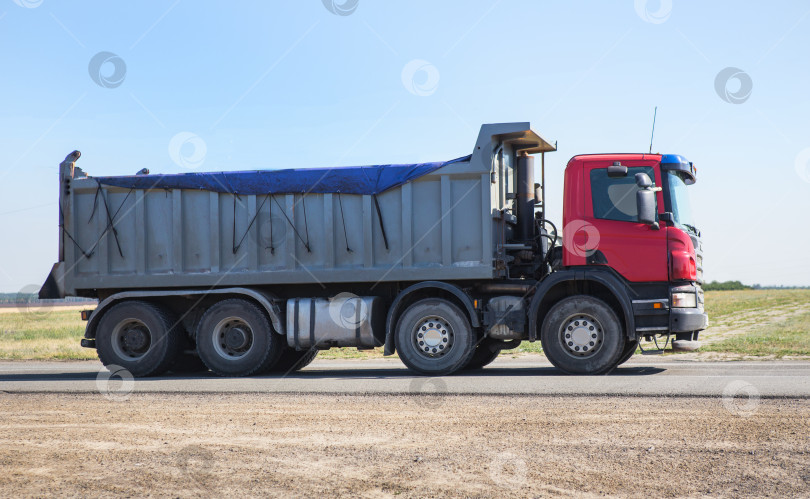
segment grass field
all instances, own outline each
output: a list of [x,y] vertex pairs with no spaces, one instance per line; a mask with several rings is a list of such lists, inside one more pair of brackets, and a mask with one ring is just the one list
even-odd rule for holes
[[[710,328],[701,335],[701,352],[725,353],[731,356],[777,357],[793,356],[810,357],[810,290],[746,290],[742,291],[715,291],[706,293],[706,308],[710,317]],[[96,359],[95,350],[81,348],[78,343],[83,336],[85,322],[80,319],[79,311],[74,307],[68,310],[54,309],[3,310],[0,314],[0,359],[40,359],[47,360]],[[319,358],[365,358],[382,356],[382,348],[363,352],[349,347],[321,352]],[[539,342],[532,343],[524,342],[520,347],[504,354],[538,353],[542,350]]]
[[810,290],[768,290],[718,291],[707,293],[706,308],[709,314],[711,326],[706,333],[701,351],[747,356],[764,356],[780,358],[787,356],[810,357]]
[[83,336],[85,323],[80,317],[80,312],[73,307],[65,307],[69,310],[61,310],[55,308],[42,310],[32,309],[18,311],[5,309],[0,314],[0,359],[96,359],[95,350],[83,348],[78,344]]
[[784,290],[774,289],[767,290],[716,291],[707,292],[705,298],[706,310],[710,317],[710,322],[733,320],[735,313],[762,310],[777,307],[790,307],[810,304],[810,289],[788,289]]
[[793,317],[777,324],[767,324],[761,330],[728,338],[716,343],[712,343],[704,346],[701,351],[723,352],[733,354],[753,356],[772,356],[778,358],[789,356],[799,356],[803,357],[810,356],[810,313],[806,313],[798,317]]

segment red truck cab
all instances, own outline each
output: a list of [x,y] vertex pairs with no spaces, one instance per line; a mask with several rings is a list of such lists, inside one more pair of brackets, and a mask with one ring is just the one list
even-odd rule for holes
[[[697,180],[695,166],[680,155],[638,154],[575,155],[568,163],[565,173],[565,196],[563,218],[563,247],[562,266],[566,269],[599,267],[612,273],[624,284],[632,301],[636,335],[644,337],[673,333],[678,341],[697,341],[697,333],[708,325],[708,319],[703,309],[702,272],[702,246],[692,216],[688,193],[689,186]],[[645,174],[653,183],[650,189],[654,193],[655,218],[647,223],[639,221],[637,202],[637,174]]]

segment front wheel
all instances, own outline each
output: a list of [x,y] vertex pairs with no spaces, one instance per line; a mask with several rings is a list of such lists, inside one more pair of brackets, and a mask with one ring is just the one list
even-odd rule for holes
[[467,365],[475,352],[475,337],[469,321],[459,308],[447,300],[430,298],[418,301],[407,308],[398,321],[395,332],[396,349],[403,363],[412,370],[422,374],[435,376],[453,373]]
[[624,351],[625,341],[620,322],[615,313],[605,302],[591,296],[579,295],[564,299],[553,306],[546,316],[541,328],[541,340],[544,351],[550,362],[558,368],[570,374],[602,374],[615,367]]
[[617,365],[621,365],[628,361],[635,353],[637,349],[639,344],[639,340],[638,339],[634,340],[626,340],[625,347],[623,352],[618,360]]

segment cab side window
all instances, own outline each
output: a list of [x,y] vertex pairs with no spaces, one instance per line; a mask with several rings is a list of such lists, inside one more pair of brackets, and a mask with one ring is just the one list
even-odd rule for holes
[[636,193],[638,189],[635,182],[635,174],[645,172],[651,179],[655,179],[653,167],[630,167],[625,177],[609,177],[606,169],[597,169],[591,170],[590,174],[593,210],[595,218],[601,219],[632,222],[637,222]]

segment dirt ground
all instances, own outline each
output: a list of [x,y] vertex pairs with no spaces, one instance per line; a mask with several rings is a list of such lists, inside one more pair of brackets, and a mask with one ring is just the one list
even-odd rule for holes
[[396,396],[340,396],[253,394],[205,395],[133,395],[126,401],[111,401],[99,395],[15,394],[0,394],[0,494],[4,497],[39,496],[112,496],[211,497],[226,495],[272,496],[417,497],[437,496],[494,497],[627,495],[632,496],[809,496],[810,488],[810,400],[746,400],[745,411],[728,410],[719,398],[657,398]]

